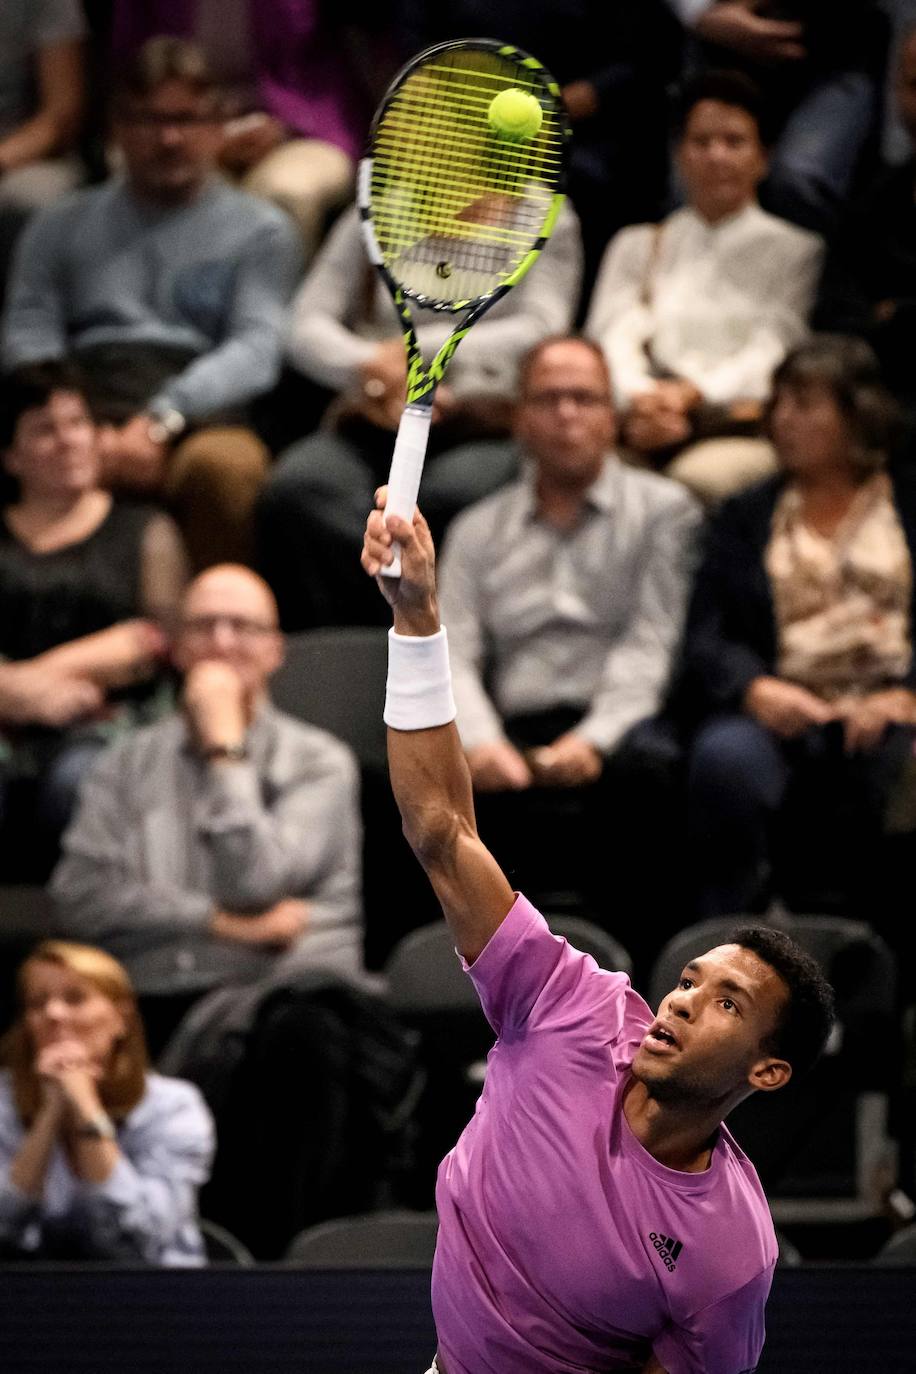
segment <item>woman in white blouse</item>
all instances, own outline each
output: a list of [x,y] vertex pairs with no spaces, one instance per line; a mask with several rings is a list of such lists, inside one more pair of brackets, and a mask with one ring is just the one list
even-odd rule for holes
[[695,79],[684,92],[676,160],[687,203],[659,224],[635,225],[620,231],[608,246],[592,297],[584,331],[601,345],[609,363],[626,446],[685,483],[709,505],[774,469],[772,449],[760,439],[710,448],[685,450],[712,435],[737,435],[755,428],[768,393],[771,373],[789,349],[805,337],[822,255],[821,238],[761,210],[756,192],[767,171],[767,155],[760,127],[760,97],[753,82],[736,72],[709,72]]
[[99,1259],[162,1265],[201,1265],[205,1258],[196,1209],[197,1190],[207,1179],[214,1147],[211,1116],[195,1086],[150,1072],[134,993],[124,967],[100,949],[51,939],[38,945],[17,974],[18,1014],[5,1043],[7,1069],[0,1074],[0,1251],[6,1258]]

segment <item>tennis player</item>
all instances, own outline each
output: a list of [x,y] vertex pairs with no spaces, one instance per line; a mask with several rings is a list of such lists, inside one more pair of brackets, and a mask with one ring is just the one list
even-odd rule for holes
[[749,928],[689,963],[655,1018],[624,975],[607,971],[551,934],[542,916],[511,886],[476,832],[470,780],[455,726],[446,637],[438,617],[432,541],[424,518],[384,521],[385,488],[367,526],[361,563],[372,577],[389,561],[392,538],[402,549],[401,579],[378,578],[394,614],[385,711],[391,779],[407,837],[434,886],[463,961],[497,1036],[474,1117],[440,1167],[436,1191],[440,1228],[431,1288],[439,1349],[430,1374],[587,1374],[621,1369],[653,1374],[747,1374],[756,1367],[764,1342],[764,1310],[778,1253],[774,1230],[757,1172],[722,1123],[729,1111],[753,1092],[774,1092],[816,1061],[832,1024],[832,993],[815,963],[785,936],[768,928]]

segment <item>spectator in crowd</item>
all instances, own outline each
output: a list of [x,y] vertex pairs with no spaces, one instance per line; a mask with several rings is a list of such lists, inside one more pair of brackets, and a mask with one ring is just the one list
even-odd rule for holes
[[497,7],[488,0],[446,0],[433,6],[424,0],[398,0],[400,38],[405,59],[429,44],[473,35],[511,42],[546,64],[559,84],[572,130],[567,189],[581,221],[584,252],[584,295],[589,294],[601,255],[610,237],[625,224],[658,217],[666,200],[668,169],[668,86],[679,74],[683,40],[678,25],[659,0],[502,0]]
[[758,94],[751,82],[739,73],[711,72],[697,78],[685,91],[677,155],[688,203],[659,224],[624,228],[609,245],[591,303],[585,331],[602,345],[610,366],[628,447],[662,465],[709,504],[774,469],[771,447],[755,436],[774,365],[805,335],[822,249],[819,238],[761,210],[755,193],[768,165],[760,131]]
[[114,744],[88,775],[52,886],[67,931],[105,946],[124,961],[139,992],[150,1041],[158,1048],[185,1010],[206,990],[225,983],[283,978],[301,968],[321,966],[347,973],[361,968],[360,835],[356,764],[347,748],[329,734],[280,714],[267,699],[267,682],[284,656],[274,599],[262,580],[242,566],[220,565],[200,574],[185,594],[173,654],[184,681],[180,711]]
[[[366,510],[372,506],[374,489],[386,477],[406,391],[406,362],[401,329],[389,296],[366,256],[355,205],[338,220],[295,299],[289,348],[290,359],[311,380],[337,394],[320,430],[282,453],[259,506],[259,565],[277,594],[284,629],[296,630],[319,624],[378,622],[382,613],[377,594],[361,573],[358,562]],[[525,350],[542,337],[571,326],[581,277],[581,247],[577,217],[567,204],[536,267],[464,337],[437,395],[424,482],[424,506],[439,531],[459,508],[499,486],[512,472],[483,439],[507,433],[517,365]],[[455,319],[413,306],[419,345],[428,362],[451,332]],[[461,454],[440,456],[459,445]]]
[[[100,486],[97,434],[78,381],[61,363],[24,368],[5,388],[0,446],[15,493],[4,507],[0,524],[0,805],[4,820],[30,835],[27,846],[13,841],[6,829],[5,863],[24,858],[40,867],[54,862],[59,836],[69,819],[82,775],[114,732],[162,713],[171,694],[162,670],[168,629],[174,619],[187,577],[187,560],[178,532],[169,516],[151,506],[118,501]],[[17,876],[45,879],[47,868]]]
[[[912,751],[916,718],[913,612],[916,515],[911,478],[886,468],[894,405],[881,387],[875,357],[863,340],[822,334],[790,353],[775,373],[769,427],[781,467],[780,474],[730,500],[713,525],[688,619],[682,704],[698,721],[688,762],[691,841],[699,877],[699,911],[705,916],[759,910],[774,893],[802,910],[819,909],[825,867],[831,876],[827,897],[844,899],[851,907],[875,886],[880,868],[876,856],[905,761]],[[774,825],[782,817],[794,848],[775,873]]]
[[903,125],[896,98],[896,89],[902,48],[916,22],[916,0],[882,0],[883,7],[888,15],[891,27],[890,53],[887,65],[883,106],[883,124],[880,143],[881,161],[888,166],[896,166],[910,159],[912,152],[911,138]]
[[527,463],[520,478],[456,518],[443,549],[440,586],[443,622],[448,626],[458,727],[477,796],[482,833],[529,891],[562,892],[570,872],[584,875],[580,900],[599,915],[609,833],[621,834],[610,809],[609,774],[631,730],[659,708],[680,636],[700,512],[686,490],[658,475],[622,464],[613,451],[615,433],[609,374],[600,348],[586,339],[554,337],[536,346],[523,362],[514,434]]
[[364,26],[350,26],[338,10],[321,0],[294,5],[274,0],[157,0],[139,6],[131,0],[115,0],[113,19],[113,50],[116,62],[130,56],[145,40],[163,33],[199,42],[225,94],[225,117],[220,164],[248,192],[271,199],[292,214],[302,234],[307,257],[313,256],[329,213],[345,202],[352,188],[354,164],[361,152],[376,94],[364,78],[363,65],[356,55],[364,50],[386,66],[377,37]]
[[813,321],[818,328],[861,335],[872,345],[880,361],[884,380],[905,408],[911,421],[916,420],[916,372],[912,363],[916,349],[916,101],[916,27],[912,27],[902,38],[896,70],[896,102],[900,120],[910,140],[910,158],[904,165],[882,172],[863,194],[831,242]]
[[179,1266],[204,1264],[204,1250],[197,1217],[196,1194],[208,1176],[214,1143],[211,1117],[197,1090],[189,1083],[150,1072],[134,991],[123,967],[98,948],[50,939],[39,944],[18,971],[18,1015],[5,1044],[8,1068],[0,1072],[0,1248],[5,1258],[88,1259]]
[[764,207],[796,224],[826,234],[835,226],[877,127],[890,31],[880,0],[850,0],[841,6],[822,0],[666,0],[697,41],[687,56],[688,66],[736,67],[747,72],[763,88],[765,125],[774,143],[768,178],[762,193]]
[[6,278],[8,259],[15,237],[30,212],[52,202],[77,184],[83,171],[74,149],[80,132],[85,104],[83,39],[85,24],[79,0],[6,0],[0,8],[0,295]]
[[177,39],[151,40],[118,78],[114,130],[124,158],[125,175],[78,193],[33,218],[18,245],[3,327],[3,353],[6,367],[70,355],[83,364],[96,413],[107,422],[103,431],[104,470],[108,483],[164,493],[184,530],[194,565],[248,556],[249,521],[269,459],[264,446],[247,425],[247,404],[272,386],[279,372],[283,314],[298,271],[299,253],[294,230],[282,212],[228,186],[214,171],[220,139],[214,84],[199,50]]

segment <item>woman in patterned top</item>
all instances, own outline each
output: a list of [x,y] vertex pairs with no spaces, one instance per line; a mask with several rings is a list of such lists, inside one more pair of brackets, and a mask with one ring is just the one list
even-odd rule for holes
[[[821,335],[791,352],[775,374],[768,424],[782,472],[726,503],[713,525],[688,620],[684,686],[701,723],[692,743],[689,777],[691,837],[699,874],[701,911],[705,916],[757,909],[774,895],[772,834],[789,792],[809,800],[792,840],[801,860],[801,890],[810,902],[817,832],[829,799],[830,821],[825,831],[833,889],[838,881],[848,901],[855,890],[856,873],[842,873],[847,855],[863,858],[884,830],[889,800],[912,749],[916,706],[913,642],[916,492],[911,475],[886,466],[895,428],[894,406],[881,384],[874,354],[860,339]],[[852,826],[853,846],[842,844],[837,812]]]

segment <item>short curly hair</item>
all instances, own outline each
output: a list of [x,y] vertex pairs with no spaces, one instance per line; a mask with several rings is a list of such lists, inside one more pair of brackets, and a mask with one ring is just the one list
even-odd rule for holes
[[830,391],[849,427],[852,443],[851,460],[859,475],[865,478],[884,467],[900,438],[901,416],[897,404],[882,381],[879,362],[871,346],[861,338],[839,334],[824,333],[815,335],[789,352],[773,373],[771,395],[767,412],[768,419],[780,389],[819,387]]
[[762,1043],[766,1052],[786,1060],[798,1076],[810,1071],[823,1052],[831,1033],[836,1016],[834,992],[817,961],[784,932],[769,926],[748,925],[735,929],[730,936],[730,942],[750,951],[775,971],[786,985],[788,992],[778,1023]]
[[770,143],[772,139],[761,89],[751,77],[740,71],[729,69],[708,69],[688,78],[679,89],[673,110],[673,133],[678,140],[683,137],[692,112],[702,102],[709,101],[742,110],[753,119],[763,143]]
[[14,441],[19,421],[27,411],[44,408],[56,392],[74,393],[85,398],[85,380],[79,370],[69,362],[60,360],[48,360],[25,365],[5,376],[0,385],[0,450],[9,448]]

